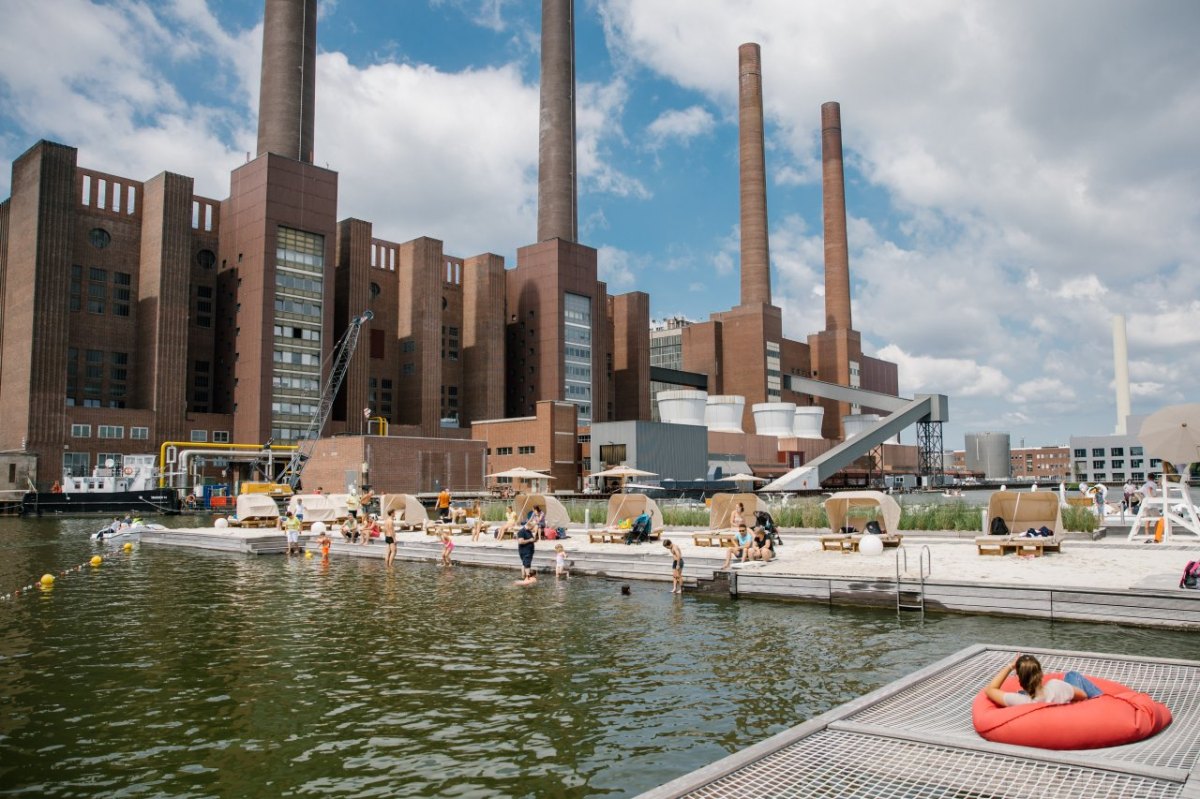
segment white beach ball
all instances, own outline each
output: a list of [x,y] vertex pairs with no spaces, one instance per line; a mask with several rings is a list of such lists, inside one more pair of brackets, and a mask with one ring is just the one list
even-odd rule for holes
[[228,523],[227,519],[223,518],[217,518],[214,523],[214,527],[218,529],[223,529],[228,527]]
[[313,534],[318,535],[322,534],[326,532],[326,526],[322,521],[317,521],[312,524],[310,529]]
[[884,548],[882,541],[878,535],[863,535],[859,543],[859,550],[862,554],[870,556],[876,556],[882,554]]

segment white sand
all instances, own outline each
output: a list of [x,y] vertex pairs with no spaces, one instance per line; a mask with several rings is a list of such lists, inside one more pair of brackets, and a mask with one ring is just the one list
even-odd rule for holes
[[[1127,543],[1122,536],[1102,541],[1064,541],[1061,553],[1049,553],[1041,557],[979,556],[973,539],[946,539],[905,533],[904,544],[911,576],[915,576],[922,547],[929,546],[932,567],[929,580],[1062,587],[1128,589],[1140,587],[1175,588],[1187,561],[1200,558],[1200,538],[1179,536],[1169,545]],[[762,567],[750,567],[763,573],[815,576],[862,577],[894,579],[897,549],[888,548],[878,556],[821,550],[817,538],[785,535],[778,559]],[[553,551],[554,543],[562,543],[569,553],[604,552],[627,554],[668,561],[670,555],[660,543],[651,541],[634,547],[621,544],[590,544],[583,530],[572,530],[568,539],[561,542],[543,541],[536,544],[540,556]],[[724,559],[725,550],[715,547],[697,547],[692,544],[691,530],[666,532],[687,558]],[[456,547],[502,547],[515,550],[515,541],[499,543],[488,537],[472,545],[468,536],[455,536]],[[437,540],[422,534],[401,534],[401,540]]]

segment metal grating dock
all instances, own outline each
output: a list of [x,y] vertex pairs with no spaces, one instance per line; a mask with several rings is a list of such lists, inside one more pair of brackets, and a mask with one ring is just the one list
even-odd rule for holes
[[1008,649],[976,645],[746,750],[644,794],[642,798],[744,799],[750,797],[864,797],[868,799],[1088,799],[1104,797],[1134,799],[1165,797],[1200,799],[1200,662],[1131,658],[1047,650],[1025,650],[1037,655],[1047,671],[1073,670],[1117,681],[1150,695],[1170,708],[1175,719],[1167,729],[1148,740],[1126,746],[1080,751],[1051,751],[986,742],[973,731],[970,708],[977,691],[1016,653]]

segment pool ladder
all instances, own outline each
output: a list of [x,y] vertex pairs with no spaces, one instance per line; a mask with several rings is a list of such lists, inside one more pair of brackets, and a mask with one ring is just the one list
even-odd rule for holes
[[932,561],[930,549],[927,545],[921,548],[919,555],[919,570],[916,578],[909,576],[907,561],[907,550],[903,547],[898,547],[896,554],[895,566],[896,586],[896,607],[898,613],[905,610],[919,611],[923,617],[925,609],[925,580],[931,573],[931,565]]

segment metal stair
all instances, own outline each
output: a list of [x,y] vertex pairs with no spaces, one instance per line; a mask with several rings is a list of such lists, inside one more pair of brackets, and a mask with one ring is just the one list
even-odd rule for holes
[[925,579],[931,574],[931,553],[928,546],[922,546],[918,560],[918,571],[915,577],[908,572],[907,553],[904,547],[897,548],[895,563],[896,593],[896,604],[897,612],[908,611],[918,611],[923,617],[925,610]]

